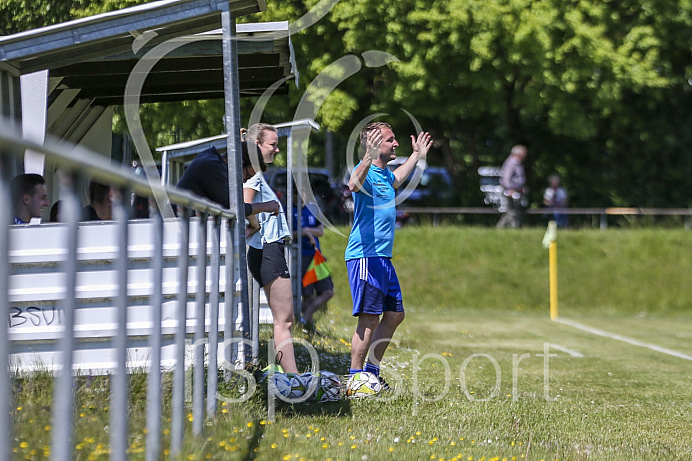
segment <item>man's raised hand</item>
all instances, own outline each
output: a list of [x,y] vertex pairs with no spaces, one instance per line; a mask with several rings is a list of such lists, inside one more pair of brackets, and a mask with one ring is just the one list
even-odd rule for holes
[[366,150],[366,158],[368,157],[373,160],[377,159],[379,155],[379,148],[383,140],[381,130],[379,129],[375,129],[368,133],[367,137]]
[[421,132],[416,139],[412,134],[411,136],[412,148],[413,154],[418,153],[420,159],[426,159],[427,153],[433,142],[428,132]]

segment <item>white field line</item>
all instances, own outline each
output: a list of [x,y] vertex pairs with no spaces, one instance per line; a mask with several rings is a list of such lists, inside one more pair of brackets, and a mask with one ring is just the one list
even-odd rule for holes
[[577,358],[583,358],[584,356],[583,354],[575,350],[564,347],[557,344],[551,343],[550,344],[550,348],[566,353],[572,357]]
[[[651,350],[687,360],[692,361],[692,356],[653,344],[640,341],[617,334],[591,327],[572,320],[561,318],[557,318],[555,321],[596,335],[624,342],[633,345],[650,349]],[[553,344],[550,345],[558,349]]]

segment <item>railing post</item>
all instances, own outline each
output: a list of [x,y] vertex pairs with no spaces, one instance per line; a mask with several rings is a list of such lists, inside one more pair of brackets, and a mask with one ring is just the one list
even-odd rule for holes
[[690,215],[686,215],[684,218],[684,230],[689,231],[692,226],[691,227],[692,222],[692,218]]
[[220,252],[220,217],[214,216],[212,221],[211,238],[210,275],[209,315],[210,319],[209,334],[208,371],[207,386],[207,418],[215,417],[216,413],[216,399],[218,379],[218,342],[219,302]]
[[190,213],[189,209],[185,207],[179,207],[180,220],[179,225],[180,232],[178,262],[178,290],[177,299],[178,303],[176,315],[177,325],[175,337],[175,367],[173,371],[171,440],[170,456],[173,460],[178,459],[181,452],[184,434],[184,426],[185,416],[184,412],[185,400],[185,350],[186,328],[187,294],[188,273]]
[[604,213],[600,215],[600,230],[606,230],[608,226],[607,219],[607,215]]
[[[11,379],[9,368],[9,356],[10,350],[7,326],[3,325],[0,329],[0,396],[4,396],[0,401],[0,415],[4,415],[0,419],[0,461],[10,461],[12,456],[11,437],[10,409]],[[10,234],[9,230],[10,220],[13,214],[10,195],[9,184],[10,173],[6,170],[11,157],[1,157],[0,162],[0,217],[6,221],[0,223],[0,293],[8,294],[10,269],[9,253],[10,245],[9,238]],[[0,308],[4,313],[9,312],[9,299],[6,295],[1,297]]]
[[195,323],[193,341],[193,374],[192,431],[195,436],[201,435],[203,427],[205,406],[204,401],[205,389],[204,370],[205,336],[206,267],[207,229],[208,216],[206,213],[198,212],[199,220],[197,254],[197,284],[195,310]]
[[117,331],[114,338],[114,347],[116,351],[116,368],[111,378],[110,420],[111,424],[110,435],[111,447],[111,459],[118,461],[126,461],[128,444],[128,392],[127,359],[127,320],[128,298],[128,224],[129,204],[124,203],[130,192],[123,187],[115,195],[113,214],[117,224],[117,250],[118,254],[115,265],[118,281],[118,292],[115,305],[117,322]]
[[64,317],[63,337],[58,341],[62,367],[57,378],[54,393],[54,399],[53,430],[51,448],[52,459],[59,460],[72,460],[73,410],[73,378],[72,371],[74,344],[73,336],[76,301],[77,250],[78,240],[77,231],[80,218],[81,202],[77,194],[79,180],[72,174],[65,176],[61,194],[63,198],[61,213],[62,218],[67,224],[66,259],[63,265],[63,272],[65,276],[65,298],[63,303]]
[[163,218],[158,209],[153,217],[153,254],[152,258],[153,266],[153,292],[151,298],[152,322],[152,333],[149,340],[151,363],[148,376],[147,399],[147,425],[146,448],[146,461],[158,461],[160,457],[161,417],[161,356],[162,334],[163,280]]

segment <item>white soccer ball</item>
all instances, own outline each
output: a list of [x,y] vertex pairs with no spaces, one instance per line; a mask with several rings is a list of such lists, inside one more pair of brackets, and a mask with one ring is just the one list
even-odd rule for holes
[[339,377],[337,374],[327,371],[321,371],[320,384],[315,395],[315,400],[319,402],[338,401],[341,397],[341,382]]
[[338,401],[341,397],[341,383],[338,375],[328,371],[319,371],[321,372],[309,373],[305,373],[301,375],[305,383],[306,392],[310,392],[311,385],[315,387],[315,388],[309,400],[316,402],[321,402]]
[[287,396],[288,398],[295,399],[302,397],[307,389],[305,381],[301,377],[300,375],[292,373],[288,373],[285,375],[288,379],[290,384],[290,390]]
[[290,397],[292,390],[292,384],[289,378],[286,374],[275,372],[273,375],[273,380],[269,375],[268,386],[269,392],[276,395],[280,395],[284,397]]
[[379,393],[382,389],[379,379],[374,374],[366,372],[359,372],[351,376],[347,384],[346,395],[350,398],[361,398],[373,396]]

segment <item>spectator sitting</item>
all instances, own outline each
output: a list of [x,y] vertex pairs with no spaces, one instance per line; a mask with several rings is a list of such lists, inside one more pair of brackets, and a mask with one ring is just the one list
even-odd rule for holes
[[[568,196],[566,190],[560,186],[560,177],[557,175],[552,175],[548,177],[549,186],[545,191],[543,200],[545,206],[553,209],[566,208],[568,204]],[[553,218],[559,228],[565,228],[567,225],[567,215],[556,211],[553,214]]]
[[109,186],[91,180],[89,187],[89,193],[90,205],[85,206],[82,210],[82,221],[105,220],[112,220],[112,206],[113,192]]
[[25,224],[30,222],[32,218],[41,218],[43,208],[50,205],[47,196],[44,178],[38,174],[20,174],[12,179],[10,183],[11,195],[14,212],[14,224]]
[[60,214],[61,200],[57,200],[53,205],[50,210],[49,221],[52,222],[60,222]]

